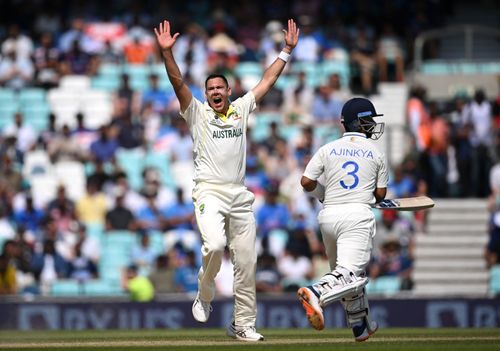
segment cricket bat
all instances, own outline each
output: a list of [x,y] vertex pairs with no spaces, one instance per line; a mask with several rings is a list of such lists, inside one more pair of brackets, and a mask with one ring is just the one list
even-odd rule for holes
[[383,201],[377,203],[372,207],[382,209],[391,209],[403,211],[416,211],[420,210],[434,207],[435,203],[432,199],[426,196],[419,196],[415,197],[390,199],[381,200]]

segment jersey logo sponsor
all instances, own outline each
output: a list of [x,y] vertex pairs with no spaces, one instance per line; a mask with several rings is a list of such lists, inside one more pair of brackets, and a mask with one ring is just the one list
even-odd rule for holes
[[330,156],[345,156],[363,158],[374,159],[373,151],[369,150],[357,149],[341,148],[339,149],[333,148],[330,153]]
[[200,214],[204,214],[205,206],[205,204],[201,204],[199,207]]
[[237,138],[243,134],[242,128],[238,128],[236,129],[231,129],[223,130],[213,131],[212,137],[215,139]]

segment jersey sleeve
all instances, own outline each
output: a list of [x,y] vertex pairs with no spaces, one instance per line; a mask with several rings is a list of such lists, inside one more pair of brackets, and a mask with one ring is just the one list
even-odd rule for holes
[[249,91],[243,96],[234,101],[233,106],[234,106],[239,109],[242,114],[247,118],[250,113],[255,110],[256,106],[255,96],[254,95],[252,91]]
[[184,112],[180,112],[181,117],[184,118],[190,127],[197,124],[199,119],[202,115],[203,104],[200,101],[193,97],[190,103],[187,108]]
[[308,178],[316,181],[323,174],[324,170],[324,164],[322,158],[322,152],[323,148],[322,148],[316,152],[313,156],[309,162],[306,167],[303,175]]
[[379,164],[377,178],[377,188],[386,188],[388,183],[388,171],[384,154],[380,155],[378,160]]

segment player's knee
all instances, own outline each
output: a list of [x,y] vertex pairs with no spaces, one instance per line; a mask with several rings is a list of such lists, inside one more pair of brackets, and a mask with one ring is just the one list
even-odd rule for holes
[[223,254],[226,246],[226,244],[225,240],[213,240],[204,244],[204,248],[205,254]]

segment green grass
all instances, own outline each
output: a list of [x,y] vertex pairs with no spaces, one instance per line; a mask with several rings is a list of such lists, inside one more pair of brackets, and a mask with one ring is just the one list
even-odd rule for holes
[[399,350],[403,351],[450,350],[500,350],[500,329],[436,329],[414,328],[389,328],[380,330],[365,343],[355,343],[349,329],[330,329],[319,332],[311,329],[264,329],[260,330],[266,337],[265,341],[257,343],[249,343],[239,342],[227,337],[222,329],[146,330],[86,331],[0,331],[0,350],[115,350],[268,350],[298,351],[311,350],[381,350],[388,351]]

